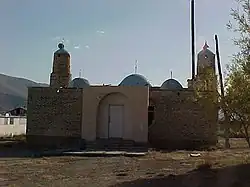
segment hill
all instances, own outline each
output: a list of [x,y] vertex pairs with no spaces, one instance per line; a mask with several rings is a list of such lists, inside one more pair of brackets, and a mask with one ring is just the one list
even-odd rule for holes
[[40,86],[44,87],[48,86],[47,84],[39,83],[23,78],[14,77],[2,74],[0,74],[0,111],[4,111],[12,109],[18,106],[26,106],[26,101],[28,93],[28,87],[36,86]]

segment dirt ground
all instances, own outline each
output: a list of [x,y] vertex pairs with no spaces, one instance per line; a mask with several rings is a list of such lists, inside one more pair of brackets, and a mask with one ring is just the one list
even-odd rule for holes
[[[229,150],[218,149],[214,151],[199,151],[201,157],[190,157],[190,151],[161,152],[151,151],[147,156],[141,157],[71,157],[67,156],[61,157],[44,157],[40,158],[14,157],[0,157],[0,186],[30,187],[46,186],[61,187],[65,186],[104,187],[108,186],[127,187],[206,187],[250,187],[250,149],[246,148],[245,140],[237,139],[232,140],[233,147]],[[210,169],[208,166],[212,166]]]

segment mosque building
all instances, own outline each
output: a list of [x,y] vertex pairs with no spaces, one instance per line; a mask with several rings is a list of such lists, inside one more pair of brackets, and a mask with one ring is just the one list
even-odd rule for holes
[[[216,101],[204,103],[196,99],[196,90],[202,95],[208,95],[217,91],[216,86],[215,57],[214,53],[209,50],[206,42],[203,48],[198,54],[197,67],[197,73],[194,79],[188,81],[188,88],[184,88],[177,80],[171,78],[163,82],[160,87],[156,87],[150,84],[148,80],[142,75],[136,73],[129,75],[123,79],[119,85],[115,86],[106,86],[102,85],[96,86],[91,85],[88,80],[80,77],[74,78],[71,82],[70,61],[70,53],[65,49],[64,45],[60,43],[57,50],[54,54],[52,72],[50,76],[50,87],[31,87],[28,89],[27,124],[27,140],[29,144],[36,146],[63,147],[77,147],[83,149],[96,146],[105,142],[112,147],[114,141],[123,145],[126,143],[132,146],[143,145],[149,145],[158,148],[193,148],[206,145],[210,146],[216,144],[217,140],[216,132],[217,130],[217,108]],[[211,77],[207,78],[207,72],[210,72]]]

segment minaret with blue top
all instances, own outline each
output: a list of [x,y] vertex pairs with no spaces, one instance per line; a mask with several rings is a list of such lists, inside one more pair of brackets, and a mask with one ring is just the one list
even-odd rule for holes
[[63,43],[59,43],[58,46],[59,49],[54,53],[53,65],[52,72],[50,76],[50,87],[61,88],[66,88],[68,87],[71,80],[70,63],[70,54],[64,49],[64,45]]

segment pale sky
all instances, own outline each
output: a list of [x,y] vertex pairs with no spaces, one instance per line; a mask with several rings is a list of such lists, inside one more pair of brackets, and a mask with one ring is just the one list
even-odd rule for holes
[[[181,82],[186,87],[186,80],[191,77],[190,20],[190,0],[43,0],[0,0],[0,63],[1,67],[0,72],[9,75],[27,78],[39,82],[49,83],[49,77],[51,72],[53,51],[57,50],[57,43],[65,38],[65,47],[71,54],[71,63],[72,77],[78,77],[79,70],[82,69],[82,76],[92,84],[118,84],[128,75],[134,72],[135,60],[138,59],[138,73],[144,75],[152,85],[157,86],[161,84],[170,77],[170,71],[173,71],[173,77]],[[236,6],[233,0],[196,0],[196,52],[200,51],[206,39],[211,50],[214,51],[214,33],[219,35],[221,59],[225,71],[225,64],[230,62],[230,57],[236,50],[232,43],[233,34],[226,29],[226,24],[230,19],[230,9]]]

